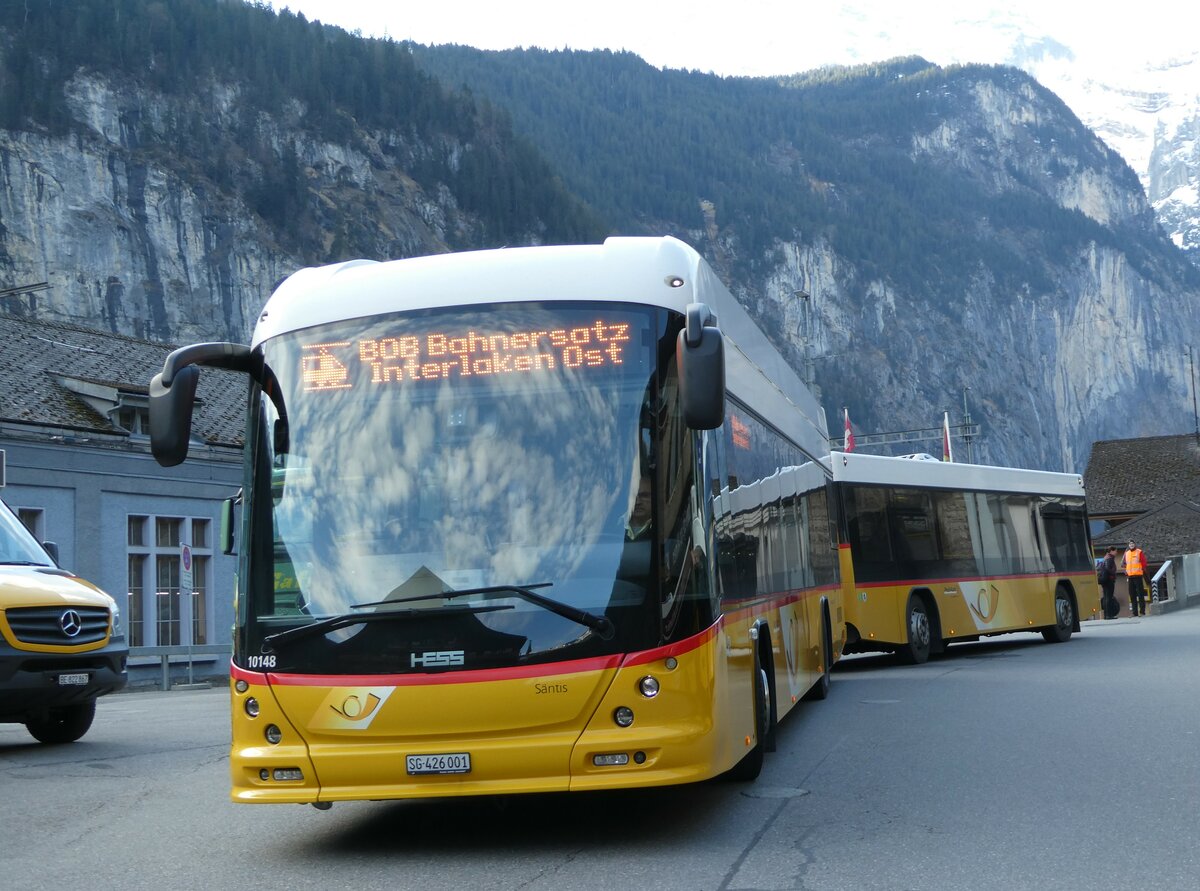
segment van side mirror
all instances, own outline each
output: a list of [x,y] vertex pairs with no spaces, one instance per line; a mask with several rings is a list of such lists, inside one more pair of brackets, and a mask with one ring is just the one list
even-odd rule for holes
[[60,555],[57,543],[52,541],[46,541],[41,543],[42,547],[46,552],[56,566],[60,566]]
[[676,358],[682,411],[685,423],[692,429],[707,430],[719,428],[724,423],[725,409],[725,372],[723,336],[710,309],[704,304],[688,304],[686,325],[678,335]]

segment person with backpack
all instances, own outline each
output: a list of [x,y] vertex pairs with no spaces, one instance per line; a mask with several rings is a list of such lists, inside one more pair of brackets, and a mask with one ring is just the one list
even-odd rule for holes
[[1116,547],[1111,545],[1097,567],[1097,579],[1101,588],[1101,606],[1103,618],[1108,619],[1116,618],[1119,612],[1119,606],[1115,597],[1115,584],[1117,576]]
[[1135,542],[1129,541],[1127,549],[1124,554],[1124,570],[1128,579],[1130,609],[1133,616],[1146,615],[1146,604],[1145,575],[1147,564],[1147,559],[1144,551],[1136,546]]

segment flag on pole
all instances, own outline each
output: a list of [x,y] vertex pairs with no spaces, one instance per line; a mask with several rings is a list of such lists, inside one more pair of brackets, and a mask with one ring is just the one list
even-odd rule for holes
[[846,452],[851,452],[854,450],[855,440],[848,415],[848,408],[844,408],[844,446],[843,450]]
[[943,437],[942,436],[943,453],[942,460],[946,462],[953,462],[952,450],[951,446],[949,425],[948,412],[944,412]]

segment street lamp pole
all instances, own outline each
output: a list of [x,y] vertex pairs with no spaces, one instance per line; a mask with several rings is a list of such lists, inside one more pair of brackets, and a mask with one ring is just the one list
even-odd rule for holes
[[815,394],[814,384],[815,380],[813,361],[811,353],[811,335],[812,331],[811,316],[811,295],[805,289],[798,289],[793,292],[795,296],[801,303],[801,329],[800,336],[802,341],[804,366],[803,375],[805,385]]

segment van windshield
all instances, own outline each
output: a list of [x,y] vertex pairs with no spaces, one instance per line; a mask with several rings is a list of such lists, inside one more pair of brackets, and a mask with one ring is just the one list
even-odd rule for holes
[[25,565],[48,566],[54,565],[44,550],[10,509],[5,504],[0,511],[0,565]]

